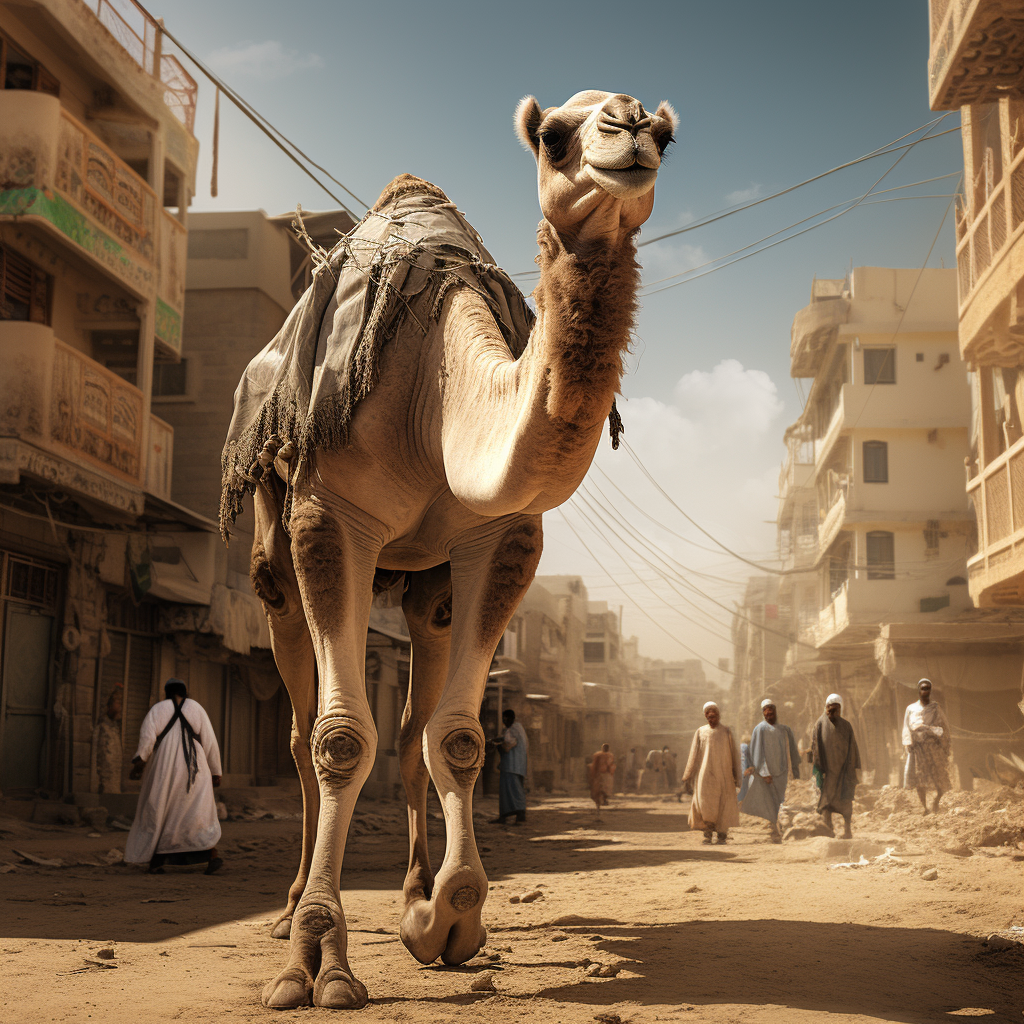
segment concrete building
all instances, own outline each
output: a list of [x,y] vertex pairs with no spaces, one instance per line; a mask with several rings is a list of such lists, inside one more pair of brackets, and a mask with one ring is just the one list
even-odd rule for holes
[[967,568],[971,596],[979,607],[1024,607],[1024,376],[1020,369],[1024,362],[1024,21],[1014,5],[992,0],[959,3],[931,0],[931,47],[928,67],[930,104],[936,110],[961,110],[965,182],[956,213],[959,337],[961,356],[975,372],[976,431],[969,458],[967,488],[979,516],[979,545]]
[[[102,775],[108,792],[128,783],[119,753],[133,747],[156,681],[172,673],[174,658],[158,636],[157,611],[160,600],[209,601],[215,525],[171,501],[172,427],[151,412],[154,368],[180,355],[188,211],[198,146],[192,132],[197,87],[174,57],[162,52],[161,27],[133,3],[96,5],[74,0],[27,0],[0,5],[0,360],[0,549],[3,613],[0,617],[0,787],[8,794],[96,792]],[[96,763],[99,749],[118,751],[116,763]]]
[[[970,394],[966,370],[956,347],[955,271],[859,267],[845,280],[815,280],[809,305],[795,315],[791,343],[791,375],[810,380],[805,411],[786,432],[787,456],[780,479],[779,554],[788,573],[780,578],[779,599],[793,633],[784,688],[793,698],[792,725],[804,729],[820,715],[819,703],[830,690],[841,690],[857,716],[870,696],[877,704],[879,672],[873,652],[881,621],[925,628],[957,618],[970,604],[966,583],[966,560],[974,542],[975,525],[962,488],[962,465],[969,450]],[[891,734],[896,710],[887,707],[879,720],[855,717],[873,765],[888,774],[898,747]]]
[[730,692],[728,712],[740,735],[748,733],[761,717],[760,704],[769,686],[778,682],[784,674],[787,654],[794,635],[791,593],[783,587],[783,582],[791,577],[755,576],[748,579],[743,599],[735,611],[732,624],[734,672]]

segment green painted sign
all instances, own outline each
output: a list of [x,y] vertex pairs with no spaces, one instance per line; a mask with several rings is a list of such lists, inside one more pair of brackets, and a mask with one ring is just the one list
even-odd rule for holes
[[156,301],[156,316],[155,333],[158,338],[177,352],[181,352],[182,342],[182,318],[180,314],[158,297]]

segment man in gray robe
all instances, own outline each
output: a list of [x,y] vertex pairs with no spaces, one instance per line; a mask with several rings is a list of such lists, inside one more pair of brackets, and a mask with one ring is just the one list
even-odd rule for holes
[[859,751],[851,724],[841,716],[842,698],[833,692],[826,699],[826,709],[813,728],[812,749],[813,773],[820,792],[817,810],[822,816],[826,827],[833,832],[832,812],[841,813],[845,826],[843,838],[852,838],[851,822],[855,789],[858,782],[857,772],[860,767]]
[[750,766],[745,770],[745,775],[750,777],[750,787],[740,807],[743,813],[764,818],[770,823],[772,843],[780,843],[782,839],[778,824],[779,810],[784,800],[790,771],[794,778],[799,778],[799,751],[791,728],[778,722],[776,704],[768,697],[760,704],[764,720],[755,727],[752,734],[749,749]]

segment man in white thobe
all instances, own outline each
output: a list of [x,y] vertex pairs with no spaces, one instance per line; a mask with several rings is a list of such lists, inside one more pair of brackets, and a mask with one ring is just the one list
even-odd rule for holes
[[741,762],[739,752],[731,730],[720,722],[720,713],[717,703],[710,701],[704,704],[703,712],[708,724],[695,731],[687,764],[682,778],[684,782],[694,780],[689,822],[690,829],[702,831],[704,844],[712,843],[712,832],[717,833],[718,844],[726,843],[728,828],[739,824],[739,815],[736,791],[741,785]]
[[209,718],[200,704],[188,698],[185,682],[171,678],[165,685],[166,699],[153,706],[142,723],[139,744],[129,777],[139,779],[147,765],[135,818],[128,836],[124,858],[129,863],[149,863],[149,873],[163,873],[163,863],[182,864],[207,863],[206,874],[212,874],[223,865],[215,847],[222,834],[212,789],[220,784],[222,774],[219,747]]

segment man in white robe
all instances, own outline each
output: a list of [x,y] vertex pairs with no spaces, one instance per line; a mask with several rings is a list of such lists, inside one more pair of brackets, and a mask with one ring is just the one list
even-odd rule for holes
[[926,796],[929,789],[937,790],[931,811],[938,812],[941,796],[951,788],[947,765],[951,744],[949,724],[940,706],[931,699],[932,683],[924,677],[918,684],[919,700],[906,707],[901,740],[907,755],[904,775],[904,788],[916,789],[926,816],[929,812]]
[[138,780],[147,766],[134,821],[128,836],[124,859],[130,863],[149,863],[149,873],[163,873],[163,863],[183,864],[207,863],[206,874],[212,874],[223,865],[215,847],[222,834],[212,789],[220,784],[222,771],[219,748],[210,720],[201,705],[187,697],[187,689],[183,681],[171,678],[165,685],[166,699],[152,706],[141,725],[139,743],[130,777]]
[[719,845],[727,842],[728,828],[740,824],[736,791],[741,786],[741,762],[739,752],[731,730],[720,723],[720,712],[716,702],[710,701],[704,704],[704,714],[708,724],[699,728],[694,735],[687,764],[682,778],[683,782],[694,780],[689,820],[690,829],[704,832],[703,844],[712,843],[712,833],[716,832]]

